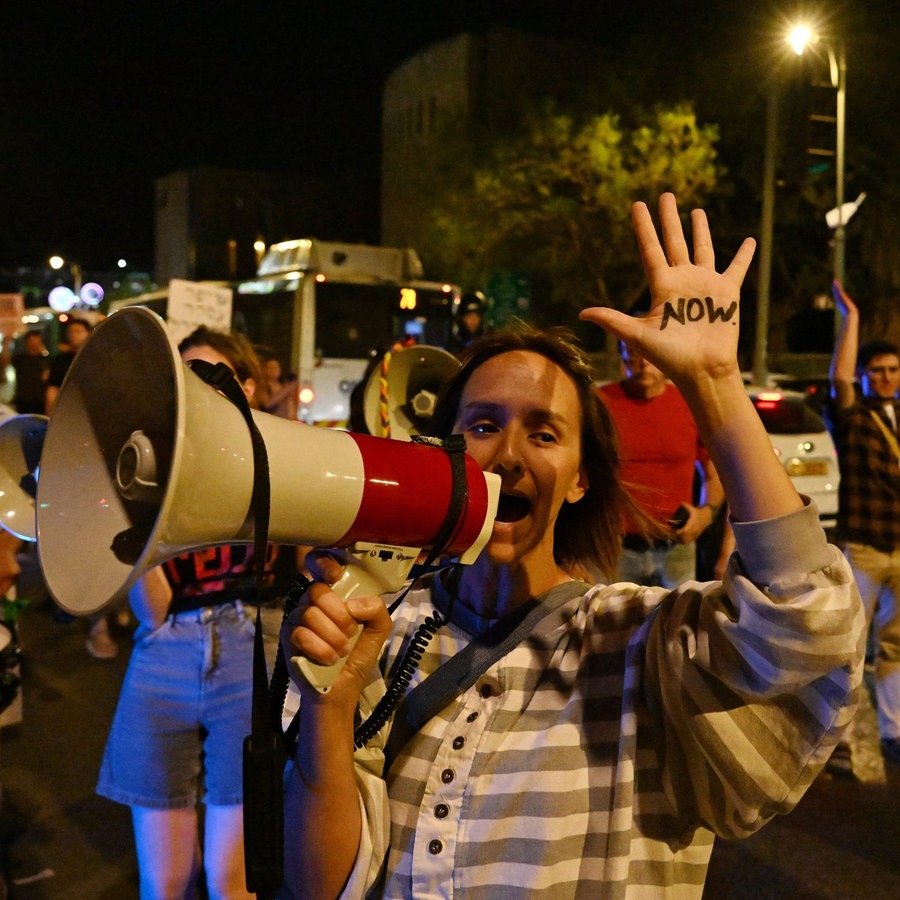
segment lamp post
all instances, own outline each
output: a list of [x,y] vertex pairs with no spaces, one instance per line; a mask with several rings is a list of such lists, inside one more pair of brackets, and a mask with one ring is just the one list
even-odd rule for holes
[[[835,170],[835,218],[832,254],[832,278],[843,282],[845,270],[845,249],[846,245],[845,224],[856,209],[845,204],[845,140],[846,118],[846,53],[842,41],[836,44],[823,40],[808,27],[799,26],[791,32],[789,40],[796,54],[801,56],[808,47],[821,42],[828,58],[831,87],[836,90],[835,117],[817,116],[818,121],[835,121],[835,148],[834,152]],[[817,151],[813,148],[810,152],[831,156],[830,151]],[[836,329],[840,320],[836,315]]]
[[[771,76],[767,90],[764,161],[759,251],[759,268],[753,374],[754,382],[764,384],[768,377],[767,361],[775,194],[775,175],[777,164],[778,146],[777,137],[779,84],[776,74]],[[833,279],[843,281],[845,266],[845,224],[856,207],[844,203],[846,95],[846,55],[842,43],[836,48],[827,43],[822,43],[828,55],[831,87],[836,89],[836,108],[834,117],[821,116],[816,118],[834,122],[836,130],[835,156],[835,176],[836,210],[829,214],[829,225],[835,212],[832,264]],[[807,47],[820,41],[810,27],[801,25],[791,29],[786,37],[787,42],[798,56],[802,55]],[[819,155],[832,155],[830,151],[820,150]],[[839,326],[839,317],[836,312],[835,329]]]
[[81,291],[82,273],[81,266],[77,263],[68,263],[62,256],[54,255],[49,258],[48,263],[51,269],[55,271],[60,271],[63,267],[68,267],[72,277],[73,283],[73,293],[77,294]]
[[761,222],[760,230],[756,322],[753,364],[753,379],[755,384],[764,385],[768,378],[767,359],[773,236],[774,224],[775,177],[777,153],[778,85],[774,78],[769,83],[766,99],[766,117]]
[[838,211],[838,222],[835,228],[833,252],[833,277],[843,283],[845,267],[845,219],[844,198],[845,156],[846,99],[846,55],[842,44],[836,57],[831,49],[828,50],[832,85],[837,90],[836,103],[836,139],[835,158],[836,200],[835,205]]
[[[756,322],[753,362],[753,379],[756,384],[764,385],[768,379],[768,339],[772,264],[774,235],[775,184],[778,158],[778,137],[779,99],[781,91],[780,66],[776,63],[769,72],[766,88],[766,108],[760,231],[759,241]],[[785,42],[791,43],[791,32],[785,35]]]

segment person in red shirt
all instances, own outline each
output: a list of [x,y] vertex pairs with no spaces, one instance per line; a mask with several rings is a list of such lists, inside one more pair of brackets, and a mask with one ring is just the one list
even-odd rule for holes
[[[620,351],[625,378],[618,382],[600,387],[599,394],[612,415],[619,435],[623,479],[639,508],[652,520],[661,526],[660,536],[646,536],[638,523],[628,518],[623,524],[623,548],[617,572],[617,580],[672,588],[696,577],[696,539],[713,521],[724,499],[722,486],[700,439],[698,428],[685,401],[677,389],[656,366],[620,342]],[[695,505],[695,475],[699,472],[702,483],[700,503]]]

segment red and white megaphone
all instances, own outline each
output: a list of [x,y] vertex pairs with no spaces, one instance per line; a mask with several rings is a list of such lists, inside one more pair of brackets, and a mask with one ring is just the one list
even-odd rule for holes
[[[254,463],[250,433],[240,411],[183,364],[163,320],[146,308],[132,307],[114,313],[98,327],[76,357],[65,379],[43,442],[35,515],[39,556],[46,584],[60,606],[76,615],[90,615],[124,594],[147,569],[175,556],[207,546],[254,542],[251,508]],[[337,589],[344,597],[383,593],[401,588],[419,552],[439,539],[455,488],[448,454],[439,447],[324,429],[254,411],[253,418],[267,449],[271,488],[269,539],[275,543],[351,548],[353,562]],[[464,454],[465,500],[444,553],[472,563],[490,537],[499,493],[499,476],[485,473]]]
[[33,542],[36,538],[35,513],[35,499],[40,459],[48,421],[45,415],[22,414],[7,419],[0,424],[0,527],[21,539]]

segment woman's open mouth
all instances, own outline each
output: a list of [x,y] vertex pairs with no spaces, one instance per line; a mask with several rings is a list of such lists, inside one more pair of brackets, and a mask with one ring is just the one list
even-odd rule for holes
[[501,493],[499,499],[496,520],[502,522],[512,523],[520,520],[526,516],[530,511],[532,507],[531,501],[519,494],[515,494]]

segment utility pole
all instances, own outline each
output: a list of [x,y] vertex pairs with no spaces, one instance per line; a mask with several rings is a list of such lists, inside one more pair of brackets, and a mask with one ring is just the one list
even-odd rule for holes
[[775,78],[770,78],[766,96],[765,138],[761,222],[760,228],[756,323],[753,368],[754,384],[765,385],[768,379],[768,366],[767,359],[772,260],[774,225],[775,179],[778,147],[777,126],[778,115],[779,85]]

